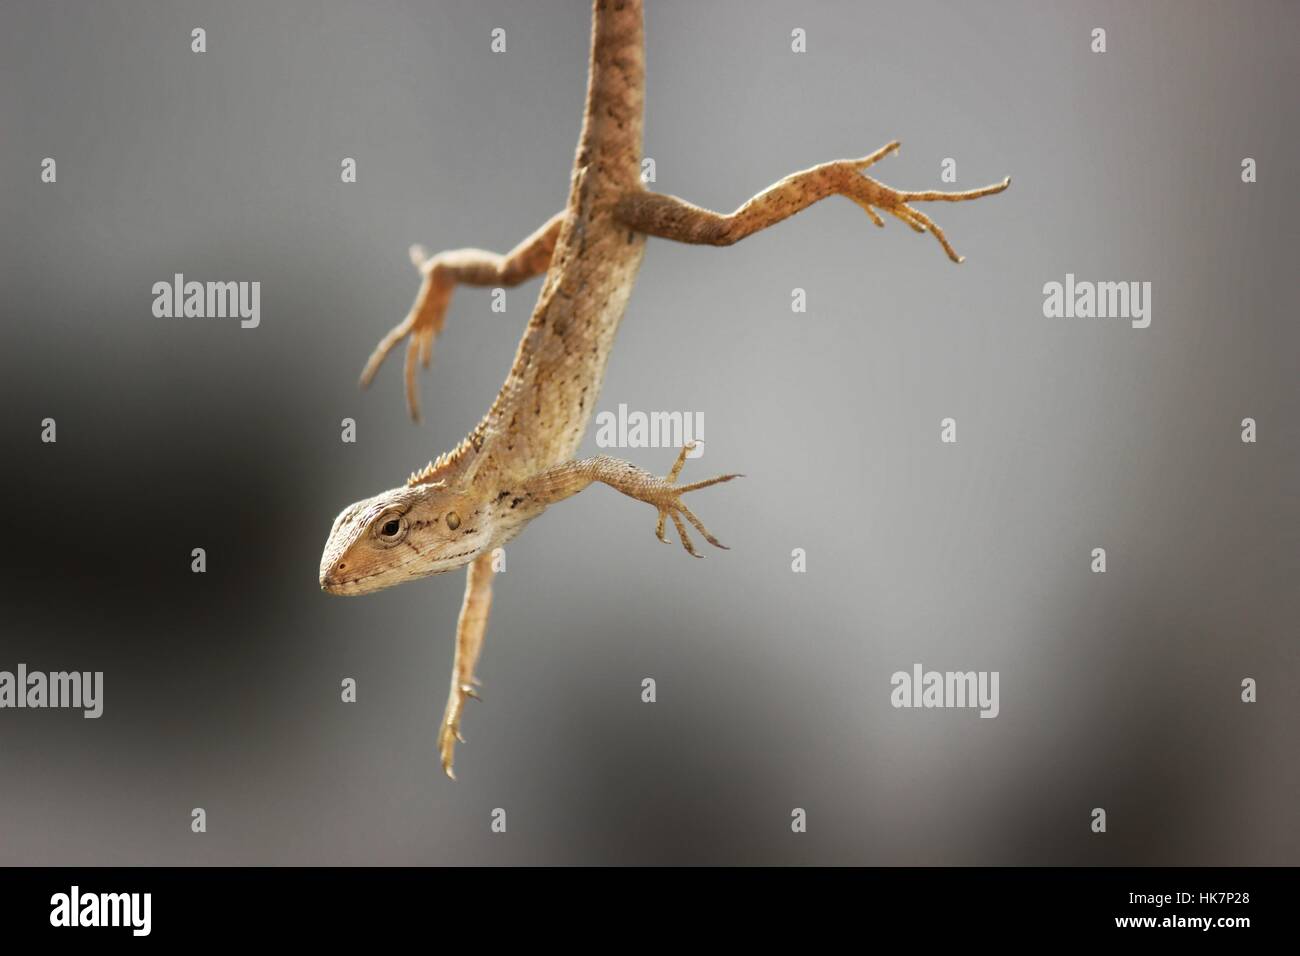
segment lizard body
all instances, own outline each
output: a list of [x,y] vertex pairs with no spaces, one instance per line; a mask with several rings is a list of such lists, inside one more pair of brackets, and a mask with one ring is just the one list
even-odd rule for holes
[[472,248],[429,255],[416,246],[410,255],[425,277],[411,313],[380,342],[361,377],[365,386],[397,343],[407,340],[405,375],[408,407],[417,420],[416,363],[428,364],[455,285],[514,285],[545,272],[545,281],[505,382],[485,417],[459,445],[411,476],[406,485],[350,505],[335,520],[320,564],[320,587],[334,594],[364,594],[416,578],[468,566],[467,586],[458,626],[450,694],[439,738],[442,766],[450,776],[464,701],[474,696],[475,672],[491,601],[491,553],[551,505],[599,481],[658,509],[657,537],[665,542],[665,522],[670,518],[686,551],[698,558],[685,526],[687,522],[713,545],[723,547],[682,501],[683,494],[739,477],[729,474],[681,486],[677,482],[689,448],[682,449],[669,475],[659,478],[629,463],[602,456],[574,460],[593,412],[607,363],[650,234],[689,243],[728,245],[831,195],[843,195],[860,205],[877,225],[884,225],[876,209],[891,213],[916,231],[933,233],[953,261],[961,261],[942,232],[912,201],[963,201],[1003,190],[1008,182],[963,193],[899,192],[862,174],[865,169],[897,148],[896,141],[861,159],[830,162],[786,177],[729,214],[712,213],[674,197],[648,192],[640,181],[644,79],[641,0],[595,0],[588,86],[583,124],[565,208],[505,256]]

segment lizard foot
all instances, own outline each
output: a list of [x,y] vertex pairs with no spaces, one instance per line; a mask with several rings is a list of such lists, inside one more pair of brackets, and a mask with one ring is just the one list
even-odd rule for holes
[[456,779],[453,771],[454,749],[457,742],[466,743],[465,739],[460,732],[460,723],[465,701],[470,698],[481,699],[472,683],[461,683],[449,698],[443,722],[440,729],[438,740],[442,768],[449,778]]
[[414,305],[404,320],[387,333],[369,357],[360,379],[361,387],[367,387],[388,355],[404,339],[408,340],[405,363],[405,386],[407,405],[413,420],[420,421],[419,397],[416,375],[417,359],[427,370],[431,361],[434,341],[442,329],[455,283],[437,256],[430,258],[423,246],[413,245],[410,249],[411,260],[425,276]]
[[999,183],[972,190],[956,192],[934,191],[907,192],[893,189],[864,174],[864,170],[899,148],[899,141],[893,141],[870,155],[856,160],[846,160],[841,163],[840,172],[844,178],[843,193],[865,210],[875,225],[883,227],[885,221],[875,212],[878,208],[894,216],[918,233],[931,232],[953,262],[959,263],[964,260],[949,243],[942,229],[924,213],[914,208],[910,203],[934,201],[961,202],[999,193],[1009,187],[1009,177]]
[[691,556],[699,558],[705,557],[695,551],[682,520],[683,516],[711,545],[725,550],[729,549],[716,539],[681,500],[681,494],[729,481],[742,475],[728,474],[682,486],[675,485],[689,452],[696,447],[696,442],[690,442],[682,448],[669,475],[662,479],[652,494],[650,503],[655,504],[658,509],[658,520],[655,532],[661,542],[668,543],[665,534],[666,520],[671,519],[684,548]]

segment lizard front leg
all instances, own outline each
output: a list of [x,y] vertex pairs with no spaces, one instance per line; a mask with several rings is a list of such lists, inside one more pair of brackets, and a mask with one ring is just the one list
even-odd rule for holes
[[362,388],[368,386],[386,357],[403,338],[408,339],[405,367],[405,381],[407,404],[413,419],[419,421],[419,400],[416,379],[416,358],[428,369],[432,355],[433,342],[442,329],[453,291],[457,284],[477,286],[515,286],[547,271],[566,213],[561,211],[505,255],[472,248],[446,251],[430,257],[421,245],[411,246],[411,260],[423,273],[424,279],[414,305],[406,318],[383,338],[369,358],[360,378]]
[[727,474],[685,485],[675,484],[688,454],[694,446],[693,442],[683,447],[670,473],[665,477],[658,477],[626,461],[603,456],[567,462],[543,472],[523,484],[531,508],[542,508],[576,494],[594,482],[601,482],[633,498],[653,505],[658,511],[656,535],[661,542],[667,542],[664,531],[666,520],[671,519],[685,550],[694,557],[703,557],[694,548],[683,522],[683,517],[713,546],[726,549],[680,499],[683,494],[741,477],[736,474]]
[[614,214],[621,223],[639,232],[688,243],[726,246],[775,224],[830,195],[842,195],[859,204],[878,227],[885,224],[876,209],[892,214],[917,232],[931,232],[954,263],[962,261],[939,226],[910,203],[936,201],[959,202],[999,193],[1009,187],[1009,178],[1000,183],[964,192],[921,191],[911,192],[895,190],[863,174],[868,167],[899,148],[898,140],[861,159],[831,161],[793,174],[765,189],[729,215],[700,208],[676,197],[638,189],[621,197]]
[[478,556],[468,567],[465,593],[457,627],[456,644],[449,696],[438,739],[442,768],[449,778],[455,779],[453,768],[455,742],[465,742],[459,731],[463,709],[468,698],[478,698],[474,671],[480,653],[490,611],[493,570],[491,552]]

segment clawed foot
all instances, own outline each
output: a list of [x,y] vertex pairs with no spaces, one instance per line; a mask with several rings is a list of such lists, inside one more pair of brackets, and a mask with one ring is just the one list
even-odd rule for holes
[[665,522],[671,517],[684,549],[693,557],[702,558],[695,550],[682,521],[683,516],[712,545],[724,550],[729,549],[715,538],[681,500],[681,494],[732,480],[743,475],[728,474],[678,487],[676,482],[690,451],[696,447],[696,442],[690,442],[682,448],[670,473],[664,478],[651,502],[658,508],[658,520],[655,533],[660,542],[668,543],[665,534]]
[[878,208],[893,215],[917,232],[931,232],[953,262],[961,263],[964,259],[952,247],[941,228],[926,215],[913,207],[908,203],[934,201],[960,202],[1000,193],[1009,186],[1009,176],[1000,183],[973,190],[958,192],[928,191],[906,192],[893,189],[865,175],[863,171],[879,160],[899,149],[900,141],[893,141],[870,155],[860,159],[843,161],[842,170],[845,177],[843,193],[863,208],[877,226],[883,227],[884,221],[875,210]]
[[442,768],[449,778],[456,779],[453,771],[454,749],[457,742],[466,743],[465,739],[460,732],[460,723],[465,702],[468,698],[481,699],[474,685],[478,681],[472,678],[470,682],[461,683],[449,697],[443,722],[440,729],[438,740]]
[[420,419],[419,397],[416,375],[417,359],[427,369],[430,365],[434,341],[443,328],[447,310],[455,284],[447,275],[437,257],[430,258],[423,246],[415,245],[410,248],[411,261],[424,273],[424,279],[412,309],[405,319],[384,336],[368,360],[360,379],[361,387],[367,387],[390,352],[402,339],[407,339],[407,350],[405,363],[405,386],[407,403],[412,419],[416,421]]

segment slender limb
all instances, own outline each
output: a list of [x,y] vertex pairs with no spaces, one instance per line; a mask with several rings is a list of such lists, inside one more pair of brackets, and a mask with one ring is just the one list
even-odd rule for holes
[[449,695],[438,741],[443,770],[450,778],[455,779],[453,768],[455,742],[465,742],[460,733],[460,723],[465,702],[469,698],[478,698],[474,671],[480,653],[490,611],[493,570],[491,553],[485,553],[476,558],[468,567],[465,594],[458,622],[455,653]]
[[614,214],[620,222],[639,232],[692,244],[729,245],[787,218],[828,196],[843,195],[861,206],[877,226],[885,225],[875,209],[890,213],[918,232],[931,232],[954,262],[962,262],[939,226],[909,203],[934,201],[961,202],[998,193],[1008,188],[1009,178],[1000,183],[965,192],[908,192],[895,190],[865,175],[863,171],[899,147],[897,140],[861,159],[833,161],[792,174],[755,196],[729,215],[703,209],[676,197],[638,189],[621,197]]
[[411,260],[425,275],[414,305],[405,319],[385,335],[367,361],[360,380],[363,388],[368,386],[381,365],[393,348],[404,339],[408,339],[405,366],[406,398],[412,419],[419,421],[419,400],[416,382],[417,360],[428,368],[432,355],[433,342],[442,329],[453,291],[457,284],[477,286],[514,286],[543,273],[547,270],[565,215],[563,210],[505,255],[471,248],[446,251],[430,257],[423,247],[416,245],[410,248]]
[[656,534],[661,542],[667,542],[664,532],[666,518],[672,520],[685,550],[694,557],[704,557],[696,552],[683,524],[683,517],[713,546],[726,549],[680,499],[683,494],[741,477],[736,474],[728,474],[680,486],[676,482],[689,452],[694,446],[693,442],[683,447],[669,475],[662,479],[626,461],[601,456],[567,462],[540,474],[527,482],[524,486],[534,505],[544,507],[574,495],[594,482],[601,482],[631,497],[654,505],[659,513]]

